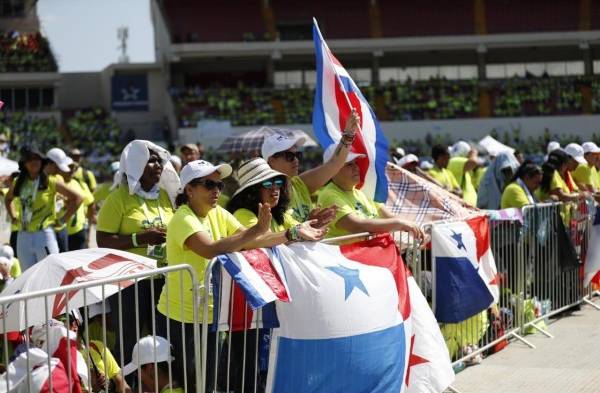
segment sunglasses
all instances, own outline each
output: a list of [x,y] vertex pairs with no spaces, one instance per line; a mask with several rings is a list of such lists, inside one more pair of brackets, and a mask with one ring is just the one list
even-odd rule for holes
[[282,179],[276,179],[274,180],[267,180],[262,182],[261,185],[263,188],[267,189],[271,189],[275,187],[278,188],[282,188],[285,183],[286,182]]
[[199,180],[195,182],[195,185],[198,185],[202,186],[208,190],[211,190],[215,188],[218,188],[219,192],[223,190],[225,185],[223,181],[214,181],[209,179],[205,179],[203,180]]
[[292,162],[295,160],[293,159],[298,159],[300,162],[302,159],[302,152],[297,152],[283,151],[284,152],[279,152],[274,154],[273,157],[282,157],[288,162]]

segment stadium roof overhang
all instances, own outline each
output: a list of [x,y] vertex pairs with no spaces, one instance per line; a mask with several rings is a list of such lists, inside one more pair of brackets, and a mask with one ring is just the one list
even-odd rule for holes
[[[409,52],[453,51],[486,52],[497,50],[536,48],[551,48],[566,47],[579,48],[583,46],[593,46],[600,45],[600,31],[576,31],[574,32],[553,32],[483,35],[386,38],[338,40],[329,40],[328,44],[336,54],[357,54],[372,53],[387,54]],[[173,62],[205,58],[226,57],[241,58],[263,57],[270,56],[275,59],[291,56],[314,55],[313,41],[267,41],[265,42],[236,42],[190,43],[172,44],[171,49]]]

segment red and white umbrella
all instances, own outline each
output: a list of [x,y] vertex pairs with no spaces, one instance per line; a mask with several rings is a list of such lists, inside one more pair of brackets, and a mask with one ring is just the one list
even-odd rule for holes
[[[8,304],[2,302],[2,298],[7,296],[57,288],[67,285],[94,281],[147,271],[151,271],[156,268],[156,260],[123,251],[104,248],[95,248],[50,255],[28,269],[20,276],[8,285],[0,294],[0,333],[23,330],[31,326],[43,324],[49,319],[66,313],[67,305],[69,310],[100,302],[104,299],[116,293],[121,289],[133,284],[133,280],[116,281],[105,285],[103,294],[101,284],[83,289],[30,298],[25,301],[16,301]],[[46,305],[43,298],[47,299]]]

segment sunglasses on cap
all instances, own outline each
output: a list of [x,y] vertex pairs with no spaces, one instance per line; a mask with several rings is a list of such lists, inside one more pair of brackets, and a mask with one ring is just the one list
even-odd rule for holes
[[193,182],[194,185],[198,185],[202,186],[208,190],[211,190],[217,187],[219,191],[223,191],[225,184],[223,181],[216,181],[209,179],[204,179],[202,180],[197,180]]
[[281,188],[284,186],[285,182],[285,180],[281,179],[276,179],[274,180],[266,180],[261,183],[261,186],[266,189],[271,189],[275,187],[277,188]]
[[284,152],[280,152],[273,154],[273,157],[278,158],[278,157],[282,157],[288,162],[292,162],[295,160],[293,159],[298,159],[300,162],[302,159],[302,152],[296,151],[298,152],[282,151]]

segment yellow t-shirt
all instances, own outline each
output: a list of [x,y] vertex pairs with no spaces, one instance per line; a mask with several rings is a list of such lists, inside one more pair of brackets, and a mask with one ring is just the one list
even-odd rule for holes
[[477,193],[472,181],[472,171],[464,171],[464,167],[468,160],[466,157],[454,157],[449,160],[448,169],[452,174],[456,180],[460,187],[463,193],[463,200],[467,203],[473,206],[476,206],[477,200]]
[[22,272],[21,270],[20,263],[18,259],[13,257],[13,262],[12,266],[10,270],[10,274],[12,278],[16,278],[20,276]]
[[[249,228],[255,225],[258,221],[258,217],[251,211],[247,209],[243,208],[235,211],[234,216],[244,227]],[[270,231],[274,233],[282,232],[300,223],[294,219],[288,211],[284,215],[284,220],[283,224],[278,224],[273,217],[271,221]]]
[[[57,191],[56,190],[56,184],[59,179],[55,176],[48,176],[48,184],[46,189],[42,190],[34,190],[34,186],[35,182],[28,178],[23,182],[21,188],[19,196],[13,199],[20,202],[14,207],[18,208],[18,215],[21,221],[25,218],[24,211],[30,211],[30,219],[23,228],[23,221],[20,229],[29,232],[33,232],[41,230],[54,225],[56,218],[55,208]],[[31,199],[35,193],[35,200]]]
[[461,188],[454,176],[449,170],[445,168],[440,168],[434,165],[434,168],[430,169],[428,173],[433,178],[446,188],[452,190],[459,188]]
[[579,164],[575,171],[572,172],[572,176],[574,180],[578,183],[592,186],[594,190],[598,190],[598,175],[595,167],[587,164]]
[[159,393],[184,393],[184,391],[182,387],[179,387],[170,389],[167,384],[167,386]]
[[475,169],[474,174],[472,177],[472,181],[474,186],[476,190],[478,190],[481,182],[487,170],[487,167],[477,167],[479,168]]
[[101,183],[95,190],[93,193],[94,199],[96,203],[102,202],[107,198],[111,191],[112,183]]
[[[101,373],[105,375],[107,379],[111,379],[120,373],[120,368],[113,355],[110,350],[106,347],[106,362],[104,362],[104,352],[105,347],[101,341],[90,340],[90,350],[89,355],[91,360],[98,370]],[[87,348],[83,348],[81,352],[85,360],[88,361],[87,352]]]
[[566,193],[571,193],[566,183],[558,171],[554,171],[553,177],[552,177],[550,185],[548,192],[541,189],[541,187],[536,190],[535,194],[539,201],[545,201],[549,199],[550,192],[554,190],[560,189]]
[[86,183],[81,183],[73,178],[70,181],[65,183],[65,185],[83,197],[83,201],[76,211],[72,216],[67,224],[67,230],[69,235],[75,234],[83,230],[86,222],[86,213],[89,205],[90,205],[94,202],[94,198]]
[[[94,318],[89,321],[87,328],[88,334],[90,341],[96,340],[102,342],[104,339],[104,332],[101,320],[99,321]],[[106,338],[107,348],[111,350],[115,349],[116,336],[114,332],[110,330],[110,328],[107,321]]]
[[[167,260],[169,266],[184,264],[189,264],[195,269],[199,283],[203,285],[205,272],[210,261],[194,252],[185,245],[185,241],[192,235],[199,232],[205,232],[215,241],[231,236],[243,228],[236,218],[226,210],[218,206],[209,211],[206,217],[198,217],[188,205],[182,205],[176,212],[168,225],[167,234]],[[194,323],[193,314],[192,282],[189,274],[176,272],[168,275],[167,279],[162,291],[157,308],[159,312],[171,319],[187,323]],[[209,304],[209,321],[212,321],[213,304]],[[202,305],[200,305],[199,317],[202,321]]]
[[[100,231],[113,234],[128,235],[146,230],[152,227],[167,227],[174,213],[172,205],[168,195],[165,191],[161,189],[158,200],[146,200],[135,194],[130,196],[127,185],[121,185],[110,193],[99,212],[97,222],[97,231]],[[132,248],[126,251],[135,253],[139,255],[147,256],[147,245],[136,248]]]
[[338,207],[335,219],[332,222],[329,227],[329,231],[326,237],[336,237],[350,234],[349,232],[337,227],[337,222],[342,218],[350,214],[355,214],[363,218],[379,218],[379,205],[375,202],[366,197],[362,191],[355,189],[351,191],[344,191],[332,182],[329,182],[326,186],[321,189],[319,193],[318,204],[324,208],[334,205]]
[[75,179],[86,183],[92,192],[96,190],[97,184],[95,177],[92,171],[86,170],[79,166],[75,173],[74,172],[73,176]]
[[526,191],[516,182],[513,182],[506,186],[502,194],[501,201],[501,209],[512,208],[522,208],[523,206],[531,204],[527,197]]
[[304,222],[308,217],[310,212],[313,208],[313,206],[310,193],[307,186],[299,176],[295,176],[290,179],[290,201],[288,214],[289,212],[293,218],[299,222]]

